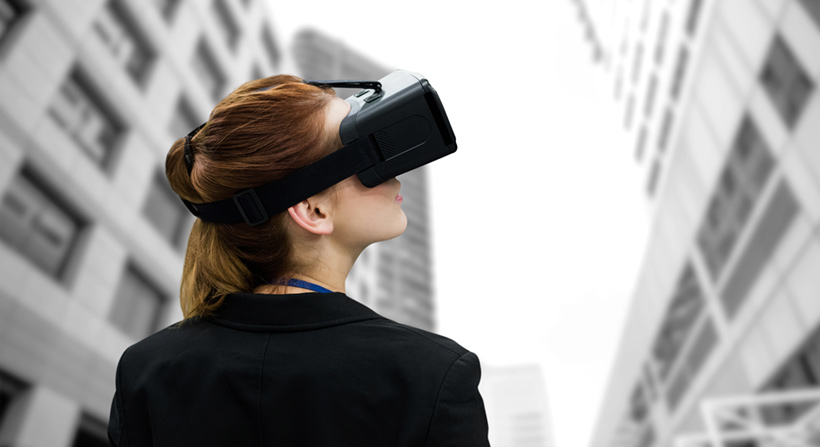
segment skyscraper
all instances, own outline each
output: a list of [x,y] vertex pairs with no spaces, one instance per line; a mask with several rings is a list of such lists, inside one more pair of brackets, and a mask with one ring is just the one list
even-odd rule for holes
[[[426,330],[435,330],[435,317],[431,246],[431,240],[427,170],[423,167],[399,176],[402,186],[401,192],[404,199],[402,206],[408,219],[408,225],[404,234],[393,240],[378,243],[366,249],[355,265],[348,279],[346,288],[350,296],[366,304],[384,316]],[[338,41],[313,30],[304,30],[296,35],[293,46],[293,53],[302,77],[310,79],[354,79],[377,80],[393,70],[384,68]],[[345,98],[356,90],[339,89],[338,96]]]
[[504,367],[483,367],[481,382],[479,387],[485,403],[489,425],[489,439],[491,445],[502,447],[554,447],[552,430],[543,373],[539,365],[520,365]]
[[257,0],[157,0],[149,3],[135,0],[62,0],[58,1],[0,0],[0,153],[0,445],[43,447],[107,445],[105,429],[114,388],[113,378],[117,360],[126,347],[159,328],[179,319],[178,288],[185,242],[192,219],[165,181],[164,160],[171,143],[205,120],[216,101],[245,80],[276,71],[281,55],[265,3]]
[[593,447],[708,446],[817,445],[820,422],[820,289],[817,273],[820,269],[820,56],[820,3],[812,0],[757,0],[617,1],[575,0],[593,52],[601,51],[600,66],[611,78],[613,96],[624,112],[619,118],[633,141],[633,156],[642,169],[652,231],[594,436]]

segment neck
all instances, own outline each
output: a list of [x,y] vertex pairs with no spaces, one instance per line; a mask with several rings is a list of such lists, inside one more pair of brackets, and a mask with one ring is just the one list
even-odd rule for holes
[[[297,263],[300,267],[293,273],[286,275],[286,278],[298,279],[316,284],[332,291],[345,293],[345,280],[362,250],[347,250],[340,247],[334,247],[330,245],[315,247],[294,250],[298,253],[314,253],[308,260],[303,257],[297,257]],[[272,294],[294,294],[310,292],[308,290],[290,286],[270,284],[258,287],[254,290],[255,293]]]

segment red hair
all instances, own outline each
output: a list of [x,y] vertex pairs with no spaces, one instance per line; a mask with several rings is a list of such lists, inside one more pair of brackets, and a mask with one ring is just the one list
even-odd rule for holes
[[[314,162],[341,146],[338,134],[324,131],[325,109],[335,95],[332,90],[311,86],[294,76],[279,75],[245,83],[222,100],[214,109],[207,124],[192,138],[191,147],[194,158],[193,168],[189,176],[184,159],[184,138],[177,139],[166,157],[166,174],[171,186],[179,196],[193,203],[211,202],[231,197],[236,192],[274,181],[299,168]],[[249,292],[261,285],[294,272],[296,268],[286,224],[287,211],[273,216],[264,224],[250,228],[246,223],[221,224],[196,220],[190,234],[184,263],[180,293],[180,304],[185,318],[209,315],[220,305],[227,294],[239,292]]]

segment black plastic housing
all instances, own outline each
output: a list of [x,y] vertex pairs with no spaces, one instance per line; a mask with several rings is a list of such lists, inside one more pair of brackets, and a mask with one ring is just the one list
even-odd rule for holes
[[454,152],[457,148],[454,134],[444,109],[436,91],[423,76],[408,71],[398,70],[380,79],[381,90],[364,90],[345,99],[351,104],[351,110],[340,126],[340,134],[343,145],[347,145],[363,138],[372,139],[378,149],[379,163],[357,174],[364,186],[373,187],[385,181]]

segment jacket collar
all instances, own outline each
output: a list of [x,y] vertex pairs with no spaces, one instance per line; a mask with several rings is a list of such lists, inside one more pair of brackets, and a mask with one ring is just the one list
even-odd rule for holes
[[228,295],[213,316],[206,318],[219,325],[249,331],[295,331],[315,329],[358,321],[383,318],[371,309],[339,292],[332,293],[309,293],[276,295],[268,294],[240,293]]

